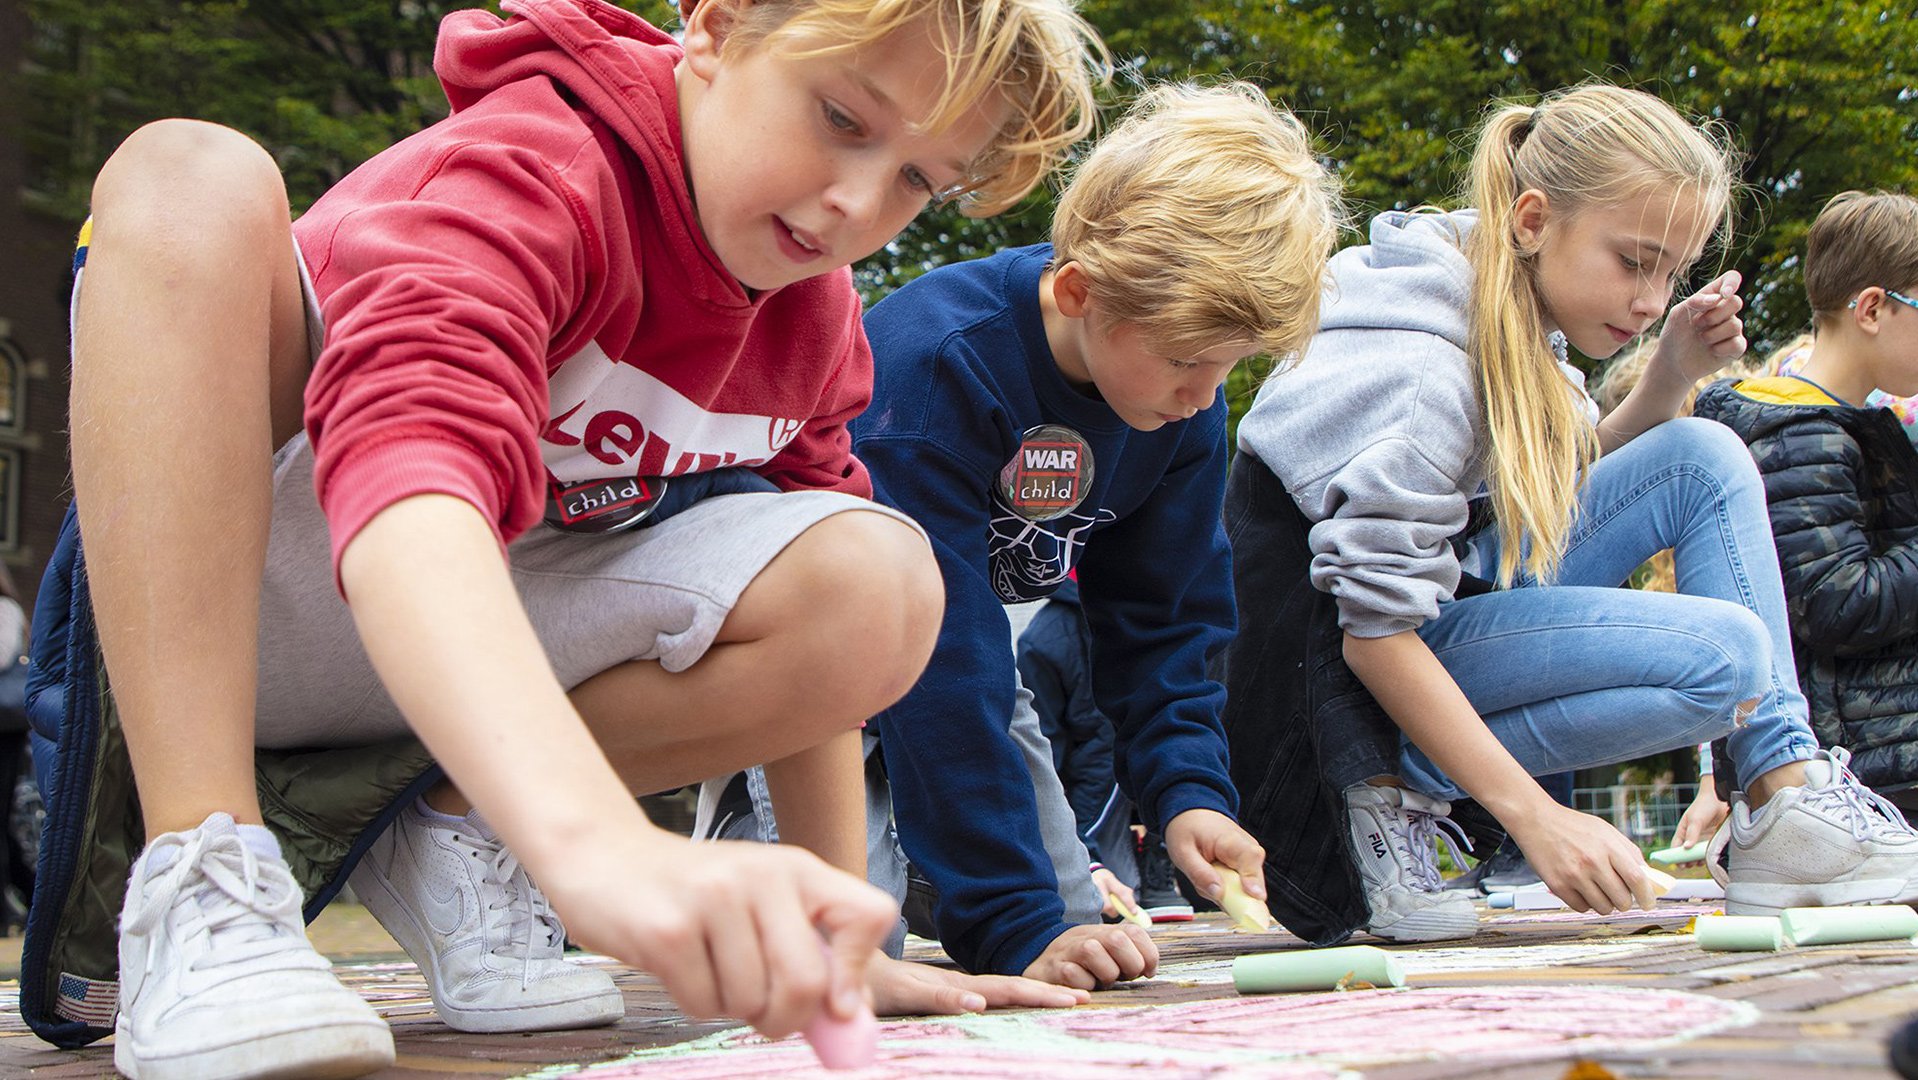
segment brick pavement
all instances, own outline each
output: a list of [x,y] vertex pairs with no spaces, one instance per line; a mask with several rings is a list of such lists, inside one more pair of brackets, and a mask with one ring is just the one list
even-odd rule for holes
[[[1702,905],[1661,905],[1661,911],[1606,918],[1559,913],[1484,912],[1481,934],[1470,942],[1395,948],[1408,972],[1407,990],[1241,998],[1230,987],[1229,960],[1238,953],[1301,947],[1287,934],[1252,937],[1230,931],[1217,916],[1155,929],[1164,968],[1158,978],[1096,995],[1093,1005],[1069,1012],[997,1014],[966,1022],[902,1021],[886,1026],[886,1067],[850,1077],[1043,1076],[1259,1077],[1360,1076],[1382,1080],[1562,1078],[1583,1058],[1616,1076],[1811,1080],[1889,1076],[1882,1044],[1899,1020],[1918,1010],[1918,947],[1908,943],[1804,948],[1777,954],[1703,954],[1681,930]],[[395,1028],[401,1058],[382,1080],[445,1080],[450,1077],[563,1076],[598,1062],[582,1078],[658,1077],[665,1080],[778,1075],[787,1080],[818,1074],[802,1047],[781,1046],[681,1019],[650,977],[619,968],[629,1014],[618,1026],[591,1031],[505,1036],[456,1034],[437,1022],[415,968],[392,954],[391,942],[349,909],[316,923],[315,938],[340,964],[344,979],[374,1002]],[[27,1033],[15,1014],[0,1011],[0,1077],[74,1078],[112,1076],[109,1047],[56,1051]],[[636,1052],[702,1039],[694,1051],[629,1062]],[[914,955],[936,960],[936,947],[915,941]]]

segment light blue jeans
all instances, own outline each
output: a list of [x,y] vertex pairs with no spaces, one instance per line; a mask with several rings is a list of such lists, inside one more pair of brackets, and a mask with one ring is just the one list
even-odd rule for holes
[[[1534,776],[1619,762],[1726,736],[1740,788],[1771,768],[1812,757],[1817,748],[1793,664],[1785,603],[1761,479],[1745,445],[1728,427],[1689,416],[1661,424],[1600,459],[1590,470],[1556,583],[1546,586],[1523,576],[1511,589],[1449,601],[1418,631],[1505,748]],[[1401,749],[1402,779],[1414,789],[1447,800],[1466,794],[1407,739]],[[1678,594],[1619,588],[1641,562],[1664,548],[1674,548]],[[1496,575],[1499,542],[1489,529],[1470,550],[1463,568],[1488,579]],[[1748,721],[1734,724],[1737,704],[1758,699]]]

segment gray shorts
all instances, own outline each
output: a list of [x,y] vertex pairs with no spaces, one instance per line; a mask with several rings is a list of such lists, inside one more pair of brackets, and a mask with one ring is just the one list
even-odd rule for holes
[[[924,533],[905,514],[845,493],[812,492],[734,494],[707,499],[652,527],[599,536],[574,535],[536,526],[507,547],[513,581],[559,681],[566,690],[626,661],[656,661],[668,671],[682,671],[702,658],[746,588],[791,541],[826,517],[853,509],[882,513]],[[256,743],[271,748],[359,745],[406,734],[411,729],[384,689],[365,654],[350,612],[336,589],[328,529],[315,497],[312,449],[303,433],[281,448],[274,458],[272,522],[261,601]],[[315,351],[321,338],[310,284],[306,285]]]

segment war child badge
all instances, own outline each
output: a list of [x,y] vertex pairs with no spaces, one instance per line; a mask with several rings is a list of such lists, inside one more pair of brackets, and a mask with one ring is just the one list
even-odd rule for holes
[[1093,455],[1086,439],[1076,431],[1063,425],[1045,424],[1026,430],[1012,459],[1003,466],[999,475],[999,493],[1008,508],[1016,515],[1030,521],[1046,521],[1063,516],[1079,506],[1088,493],[1094,477]]
[[639,525],[654,511],[666,490],[667,482],[664,478],[635,477],[588,480],[565,485],[549,477],[548,497],[544,520],[548,526],[561,531],[583,534],[608,534]]

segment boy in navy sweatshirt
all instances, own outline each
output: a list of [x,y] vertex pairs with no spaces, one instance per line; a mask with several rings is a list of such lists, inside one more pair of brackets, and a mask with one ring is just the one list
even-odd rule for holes
[[1205,671],[1236,625],[1221,507],[1228,452],[1222,386],[1233,366],[1251,355],[1293,355],[1314,331],[1323,271],[1340,216],[1335,182],[1315,160],[1304,128],[1247,83],[1208,89],[1173,85],[1150,90],[1086,160],[1058,204],[1051,242],[929,272],[877,305],[865,320],[878,369],[872,407],[852,425],[856,452],[873,474],[877,498],[914,516],[930,535],[948,593],[945,620],[925,677],[877,722],[903,850],[939,891],[936,919],[945,950],[965,968],[1091,988],[1152,973],[1157,951],[1140,928],[1101,925],[1087,858],[1014,663],[1003,604],[1048,597],[1076,566],[1092,640],[1094,697],[1116,726],[1115,776],[1151,829],[1164,833],[1174,861],[1207,896],[1218,896],[1220,865],[1238,870],[1250,895],[1263,898],[1262,847],[1238,827],[1220,720],[1223,690]]

